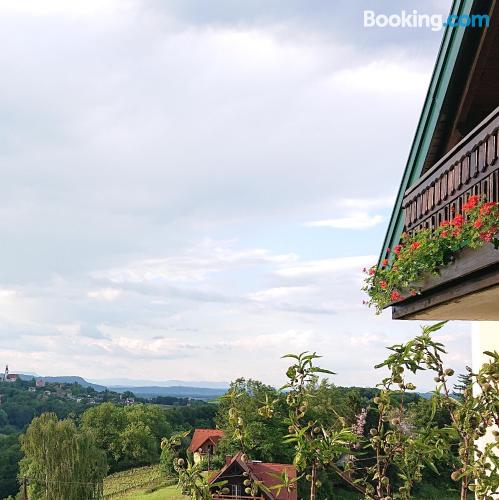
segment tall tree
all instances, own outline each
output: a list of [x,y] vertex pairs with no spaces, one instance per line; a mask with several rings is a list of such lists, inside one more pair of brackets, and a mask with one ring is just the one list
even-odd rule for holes
[[20,463],[20,479],[28,478],[31,500],[90,500],[102,498],[103,480],[107,472],[107,466],[105,454],[97,448],[93,439],[89,433],[78,429],[71,419],[59,420],[55,414],[46,413],[34,419],[21,439],[21,448],[25,456]]

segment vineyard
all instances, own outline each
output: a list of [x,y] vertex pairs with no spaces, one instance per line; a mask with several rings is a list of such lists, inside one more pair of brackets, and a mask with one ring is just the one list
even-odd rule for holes
[[[132,469],[113,474],[107,477],[104,482],[104,498],[111,500],[128,497],[137,498],[135,495],[139,493],[147,498],[147,494],[155,492],[168,486],[173,486],[177,483],[175,479],[166,479],[159,466],[155,465]],[[176,488],[171,488],[174,493]]]

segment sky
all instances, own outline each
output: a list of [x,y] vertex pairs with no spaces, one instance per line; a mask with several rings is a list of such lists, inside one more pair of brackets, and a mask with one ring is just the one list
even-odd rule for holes
[[[372,367],[387,355],[386,346],[408,339],[420,330],[419,322],[391,321],[389,310],[379,317],[362,305],[362,268],[376,262],[443,33],[426,29],[363,28],[363,9],[389,14],[415,8],[427,14],[448,13],[449,0],[95,0],[0,0],[0,273],[0,363],[8,363],[12,372],[32,372],[44,375],[80,375],[95,381],[108,379],[227,381],[242,376],[280,385],[287,362],[280,357],[289,352],[316,351],[323,356],[321,364],[337,373],[332,380],[339,385],[372,386],[381,375]],[[450,365],[461,372],[470,361],[470,324],[453,321],[438,336],[448,347]],[[420,388],[430,388],[430,375],[423,374]]]

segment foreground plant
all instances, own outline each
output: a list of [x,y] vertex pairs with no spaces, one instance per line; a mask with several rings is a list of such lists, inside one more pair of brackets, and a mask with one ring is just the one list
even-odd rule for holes
[[[412,499],[415,485],[422,480],[425,468],[439,474],[435,463],[453,455],[452,451],[457,449],[452,479],[459,484],[459,497],[465,500],[469,491],[473,491],[478,499],[487,500],[499,492],[499,447],[497,433],[494,441],[480,448],[479,441],[491,427],[499,424],[499,353],[486,352],[490,359],[476,374],[471,372],[466,377],[470,382],[461,396],[454,395],[449,388],[449,379],[455,372],[444,366],[442,356],[445,352],[444,346],[432,339],[432,334],[443,328],[444,322],[423,327],[421,335],[404,344],[398,344],[388,348],[393,352],[375,368],[388,368],[390,373],[378,386],[380,391],[373,402],[378,418],[376,425],[368,429],[367,437],[361,436],[366,418],[361,416],[351,427],[342,419],[331,418],[344,427],[333,429],[326,429],[307,419],[307,409],[314,401],[308,385],[318,373],[332,373],[313,365],[318,355],[306,353],[288,356],[295,361],[286,374],[291,382],[285,387],[288,391],[290,434],[287,439],[295,445],[295,463],[301,470],[308,471],[307,478],[311,483],[310,499],[314,499],[318,485],[316,472],[322,468],[331,470],[370,500]],[[410,418],[405,400],[407,392],[417,390],[413,382],[407,380],[407,372],[416,374],[424,369],[435,372],[436,388],[431,399],[432,413],[423,426],[415,426]],[[435,421],[436,410],[445,412],[451,422],[450,426],[439,427]],[[478,389],[474,396],[472,386]]]
[[[297,355],[289,354],[283,357],[292,359],[293,363],[286,372],[288,383],[281,389],[289,391],[286,398],[289,410],[289,415],[287,420],[289,433],[285,442],[294,444],[295,450],[294,465],[301,471],[305,473],[306,480],[310,482],[310,499],[315,500],[318,488],[322,485],[317,475],[320,469],[331,467],[347,479],[347,475],[335,464],[344,454],[348,453],[358,438],[340,415],[336,414],[332,416],[332,421],[340,422],[340,426],[325,426],[316,421],[307,419],[307,409],[314,404],[314,396],[309,387],[316,381],[318,374],[335,374],[330,371],[319,367],[314,364],[316,359],[321,358],[314,353],[304,353]],[[363,489],[351,482],[352,487],[363,493]]]
[[457,214],[451,219],[442,222],[438,228],[418,230],[414,235],[403,234],[400,243],[392,249],[387,249],[386,257],[379,266],[374,266],[369,269],[364,269],[366,276],[363,289],[368,295],[369,299],[365,303],[369,306],[374,306],[377,313],[390,304],[420,293],[419,287],[423,279],[428,275],[438,275],[440,269],[450,263],[459,251],[465,248],[477,249],[490,243],[498,250],[499,240],[496,236],[499,230],[499,204],[495,202],[487,202],[479,196],[470,196],[463,207],[463,214]]

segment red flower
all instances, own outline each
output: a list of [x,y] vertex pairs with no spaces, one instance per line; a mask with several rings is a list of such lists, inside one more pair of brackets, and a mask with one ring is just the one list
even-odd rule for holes
[[445,220],[440,223],[440,227],[446,227],[450,225],[450,222],[447,220]]
[[399,244],[395,246],[393,252],[394,250],[394,253],[398,255],[400,252],[402,248],[402,245]]
[[448,237],[448,231],[442,231],[441,236],[441,237],[445,238]]
[[380,281],[380,286],[382,289],[386,289],[387,287],[387,282],[385,281]]
[[388,265],[388,259],[384,259],[382,262],[382,266],[385,267]]
[[474,196],[470,196],[467,201],[463,206],[463,210],[466,212],[472,210],[477,204],[480,201],[480,197],[476,195],[472,195]]
[[481,233],[480,234],[480,239],[481,239],[486,242],[491,242],[493,238],[496,231],[496,229],[491,229],[491,230]]
[[398,291],[394,290],[393,290],[390,295],[392,301],[397,301],[401,299],[402,297],[402,296]]
[[370,276],[372,276],[376,273],[376,269],[377,268],[374,267],[370,268],[369,273]]
[[421,243],[416,241],[411,244],[411,249],[414,250],[415,250],[421,246]]
[[482,227],[483,225],[483,221],[481,219],[477,219],[474,223],[473,226],[478,229]]
[[459,214],[455,216],[450,223],[453,227],[460,227],[462,226],[464,222],[464,218],[463,215]]
[[484,204],[483,204],[479,212],[481,216],[488,215],[489,215],[492,209],[493,208],[498,205],[496,202],[488,202]]

